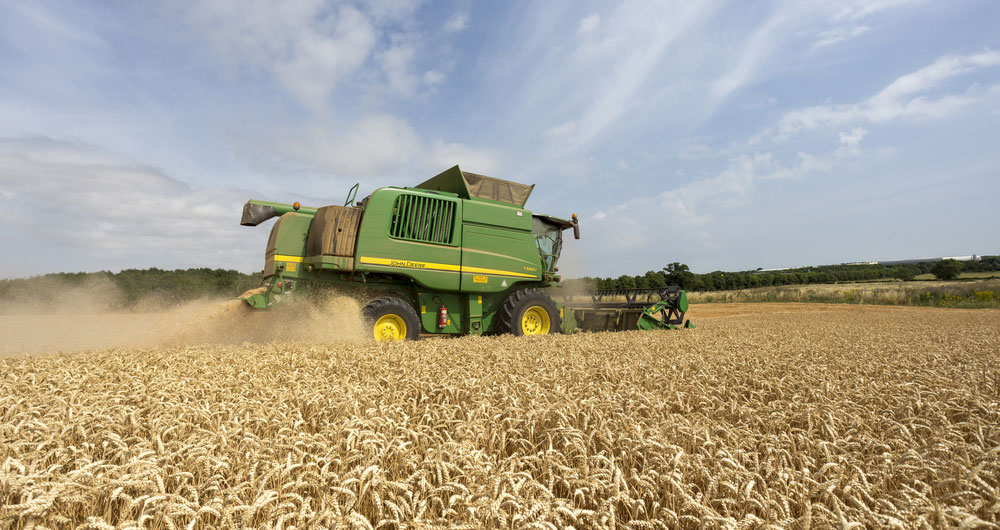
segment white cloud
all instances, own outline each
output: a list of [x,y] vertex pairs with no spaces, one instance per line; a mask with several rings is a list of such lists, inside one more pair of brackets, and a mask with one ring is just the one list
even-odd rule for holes
[[[246,245],[246,233],[237,226],[242,204],[247,198],[247,192],[231,189],[195,189],[157,169],[117,156],[91,145],[42,137],[0,138],[0,186],[17,199],[6,205],[3,223],[8,238],[7,251],[33,260],[39,244],[65,252],[71,249],[74,260],[101,263],[106,267],[121,263],[156,265],[165,262],[178,266],[246,266],[252,253],[260,252]],[[63,266],[53,262],[42,270]],[[17,248],[25,244],[32,248]]]
[[731,159],[727,167],[714,176],[654,195],[636,197],[626,202],[598,212],[591,217],[588,224],[601,244],[620,249],[638,248],[650,243],[649,236],[657,237],[644,228],[646,223],[644,216],[638,216],[635,212],[668,212],[674,226],[687,228],[708,224],[712,219],[712,212],[720,208],[731,207],[745,202],[747,196],[760,182],[803,177],[811,173],[830,170],[832,166],[827,160],[799,152],[797,164],[787,167],[778,164],[771,153],[751,155],[742,155]]
[[[5,203],[0,215],[0,241],[8,254],[25,256],[16,263],[6,261],[0,269],[0,276],[65,270],[68,262],[73,269],[110,269],[133,266],[238,268],[245,271],[259,268],[267,229],[252,230],[238,225],[244,201],[259,196],[252,191],[228,187],[195,187],[157,169],[88,144],[44,137],[0,138],[0,195]],[[340,136],[315,129],[309,137],[288,139],[281,153],[292,163],[309,164],[356,177],[380,175],[394,185],[412,185],[455,164],[479,173],[500,174],[501,153],[438,140],[422,141],[404,121],[380,114],[363,119],[350,128],[351,132]],[[301,182],[288,181],[286,195],[274,199],[292,201],[302,188]]]
[[443,82],[445,78],[445,74],[437,70],[429,70],[424,73],[423,78],[423,82],[428,86],[432,87],[437,85]]
[[[234,63],[261,69],[273,75],[275,82],[312,111],[326,110],[332,93],[338,86],[355,79],[364,80],[374,78],[373,72],[380,72],[382,82],[370,86],[401,97],[413,97],[426,79],[429,87],[443,80],[438,74],[420,75],[416,65],[421,59],[423,41],[412,20],[420,2],[363,2],[360,9],[348,4],[333,6],[321,0],[292,0],[277,3],[264,0],[209,0],[195,6],[188,14],[188,20],[204,34],[217,52]],[[468,14],[456,14],[445,23],[445,30],[452,32],[462,30],[467,23]],[[441,67],[428,71],[441,73]]]
[[827,172],[833,170],[833,164],[827,156],[816,156],[800,152],[796,154],[797,164],[787,167],[785,167],[773,162],[773,158],[769,153],[764,160],[766,172],[760,175],[758,181],[767,181],[787,179],[798,179],[803,178],[812,173]]
[[844,0],[837,2],[830,2],[820,1],[816,2],[820,7],[831,11],[831,18],[835,20],[856,20],[867,17],[880,12],[911,4],[921,3],[924,0]]
[[579,190],[587,189],[592,183],[598,180],[604,188],[618,188],[621,184],[621,179],[609,178],[605,175],[600,175],[600,162],[595,155],[582,156],[584,157],[567,159],[559,163],[552,171],[553,178],[548,182],[557,183],[566,189]]
[[751,80],[755,76],[760,65],[773,50],[777,39],[782,33],[777,29],[788,20],[786,13],[779,11],[762,24],[741,47],[742,52],[739,62],[734,67],[721,77],[710,83],[709,87],[713,98],[719,100],[724,98]]
[[425,95],[433,88],[444,81],[446,72],[454,66],[453,61],[445,61],[434,68],[425,70],[420,75],[418,67],[428,61],[422,55],[422,50],[426,48],[426,37],[417,32],[407,32],[405,33],[394,33],[388,36],[388,45],[376,53],[375,57],[382,74],[383,84],[376,87],[382,91],[404,98],[412,98]]
[[580,34],[584,34],[589,33],[595,30],[599,27],[601,20],[600,16],[595,13],[580,19],[577,31]]
[[817,39],[813,44],[813,48],[818,48],[828,46],[858,37],[868,32],[872,28],[869,26],[860,25],[851,27],[838,27],[828,30],[822,31],[817,35]]
[[356,175],[360,177],[387,175],[413,161],[420,153],[420,137],[405,121],[391,115],[377,114],[364,117],[346,127],[333,127],[314,125],[301,132],[286,133],[273,140],[273,150],[291,164],[309,166],[321,171],[338,175]]
[[779,101],[777,97],[771,96],[759,96],[741,104],[742,107],[747,109],[754,110],[762,109],[775,106]]
[[402,41],[388,48],[379,54],[379,61],[386,80],[387,90],[402,96],[413,96],[421,80],[414,72],[413,62],[417,52],[414,44],[402,38]]
[[546,131],[547,136],[558,136],[566,150],[577,147],[591,140],[638,103],[637,95],[657,69],[668,49],[679,37],[715,8],[707,3],[695,2],[678,5],[633,3],[625,2],[605,22],[601,21],[599,32],[596,27],[592,31],[603,35],[599,38],[586,39],[574,53],[574,61],[589,66],[588,72],[601,71],[599,76],[590,75],[594,95],[576,117]]
[[568,121],[551,127],[544,131],[544,135],[552,139],[559,140],[566,139],[580,132],[580,125],[575,121]]
[[962,56],[947,56],[926,67],[912,73],[900,77],[873,97],[874,102],[890,102],[899,101],[902,97],[925,91],[938,85],[944,80],[982,68],[1000,65],[1000,51],[989,51],[977,54]]
[[468,13],[457,13],[449,18],[443,26],[443,30],[448,33],[454,33],[465,29],[468,24]]
[[712,149],[705,145],[700,143],[693,143],[687,145],[677,152],[677,157],[686,160],[691,160],[709,157],[713,154]]
[[835,153],[839,156],[846,156],[857,155],[861,153],[860,144],[861,140],[868,134],[867,130],[861,127],[855,127],[849,132],[840,132],[839,135],[840,146]]
[[881,147],[876,150],[876,155],[880,158],[884,159],[888,159],[893,157],[897,154],[897,149],[890,146],[885,147]]
[[381,23],[387,24],[400,22],[404,23],[412,19],[417,11],[424,4],[423,0],[361,0],[366,12],[370,14],[372,18]]
[[434,174],[455,164],[465,164],[474,172],[493,171],[499,167],[500,154],[494,150],[476,148],[457,143],[449,143],[439,139],[423,140],[407,122],[397,117],[385,114],[371,114],[343,127],[313,125],[303,132],[284,133],[271,140],[271,148],[288,163],[335,176],[346,176],[368,178],[420,174]]
[[816,32],[812,48],[817,49],[858,37],[870,31],[873,27],[860,22],[884,11],[913,3],[912,0],[890,0],[884,1],[872,0],[863,2],[816,2],[785,5],[778,9],[752,32],[747,39],[739,44],[739,61],[723,75],[710,83],[709,88],[714,99],[720,100],[761,76],[761,71],[781,45],[787,43],[789,37],[800,32]]
[[74,24],[63,20],[49,12],[41,4],[29,3],[11,3],[9,7],[28,20],[43,32],[49,33],[49,38],[64,39],[72,42],[78,46],[98,48],[104,50],[108,50],[112,47],[98,36],[81,29]]
[[848,0],[837,2],[817,1],[809,7],[825,14],[829,28],[818,32],[812,46],[814,50],[843,42],[864,35],[873,28],[861,21],[870,19],[886,11],[922,2],[923,0]]
[[418,164],[428,169],[428,175],[435,174],[456,164],[461,165],[464,169],[475,173],[491,175],[502,176],[503,165],[501,153],[496,150],[470,147],[463,144],[436,139],[424,145],[423,159],[418,161]]
[[196,5],[189,14],[189,20],[202,30],[218,52],[230,59],[263,68],[274,75],[278,83],[305,105],[315,110],[324,108],[332,90],[361,67],[372,53],[376,43],[376,31],[369,18],[352,6],[344,5],[334,10],[317,0],[293,0],[278,3],[265,0],[212,0]]
[[786,113],[778,125],[778,138],[786,138],[801,131],[862,121],[877,123],[903,118],[937,118],[950,116],[976,100],[976,96],[968,94],[947,94],[933,98],[922,94],[955,77],[980,69],[1000,65],[1000,52],[990,51],[972,55],[944,57],[930,65],[914,72],[901,76],[872,97],[857,103],[836,105],[828,104],[799,109]]

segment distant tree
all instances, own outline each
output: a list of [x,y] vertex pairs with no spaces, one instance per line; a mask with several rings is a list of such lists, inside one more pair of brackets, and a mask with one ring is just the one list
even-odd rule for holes
[[903,281],[911,281],[919,273],[919,269],[913,266],[899,265],[891,268],[890,272],[891,276]]
[[666,282],[662,273],[657,271],[646,271],[648,272],[644,275],[650,288],[661,288],[666,286]]
[[978,263],[977,269],[980,271],[1000,271],[1000,256],[982,256],[981,260]]
[[694,275],[686,264],[682,264],[678,262],[673,262],[664,267],[665,278],[667,285],[676,285],[685,288],[692,283]]
[[949,259],[944,259],[934,264],[930,271],[938,280],[952,280],[958,277],[963,268],[963,264],[957,260]]
[[636,284],[635,279],[631,276],[627,275],[621,275],[616,281],[616,288],[623,289],[636,289]]

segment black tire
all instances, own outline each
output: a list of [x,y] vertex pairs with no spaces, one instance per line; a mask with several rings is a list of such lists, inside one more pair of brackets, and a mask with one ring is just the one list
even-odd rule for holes
[[529,334],[552,334],[561,333],[561,319],[558,307],[548,295],[536,288],[525,288],[511,293],[503,303],[498,311],[497,331],[501,333],[510,333],[516,336],[526,335],[522,322],[528,309],[539,308],[545,312],[549,320],[548,331]]
[[[385,333],[390,330],[382,326],[382,334],[376,329],[376,325],[383,317],[387,317],[386,322],[399,331],[398,325],[400,320],[405,327],[404,340],[416,340],[420,339],[421,322],[416,312],[410,304],[397,297],[384,297],[375,300],[366,305],[363,310],[363,315],[367,326],[376,340],[400,340],[388,338]],[[395,322],[392,317],[396,318]]]

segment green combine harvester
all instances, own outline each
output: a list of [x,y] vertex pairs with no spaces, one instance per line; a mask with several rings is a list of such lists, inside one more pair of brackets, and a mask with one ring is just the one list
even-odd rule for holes
[[557,263],[562,249],[562,232],[571,228],[579,240],[579,223],[575,213],[570,220],[533,213],[523,207],[534,187],[463,171],[457,165],[415,187],[383,187],[355,203],[358,185],[351,188],[344,206],[315,207],[251,200],[244,207],[241,224],[254,227],[276,216],[265,251],[264,286],[242,297],[252,308],[265,309],[292,301],[324,287],[376,294],[363,313],[377,340],[415,340],[424,334],[462,334],[511,333],[515,335],[539,335],[586,330],[658,329],[694,326],[683,318],[689,306],[684,291],[675,287],[663,289],[601,291],[574,296],[561,295]]

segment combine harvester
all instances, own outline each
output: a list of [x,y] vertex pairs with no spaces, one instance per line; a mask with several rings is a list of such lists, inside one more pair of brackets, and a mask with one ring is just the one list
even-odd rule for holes
[[511,333],[515,335],[542,335],[562,332],[693,327],[683,316],[689,305],[683,289],[597,291],[583,296],[560,296],[557,262],[562,248],[562,231],[572,229],[576,240],[580,235],[576,213],[571,220],[533,213],[523,207],[534,187],[462,171],[457,165],[415,187],[386,187],[353,204],[359,185],[352,187],[344,206],[314,207],[250,200],[244,207],[241,225],[255,226],[277,216],[265,250],[264,286],[242,297],[253,308],[264,309],[295,300],[328,286],[376,297],[364,307],[363,314],[377,340],[419,339],[420,334],[462,334]]

